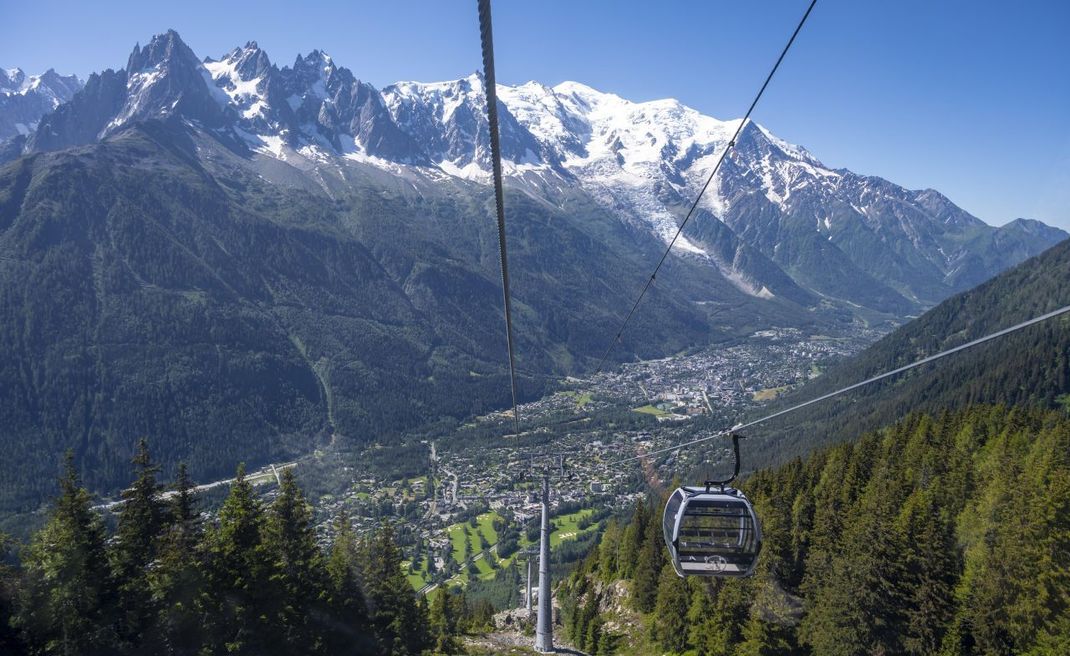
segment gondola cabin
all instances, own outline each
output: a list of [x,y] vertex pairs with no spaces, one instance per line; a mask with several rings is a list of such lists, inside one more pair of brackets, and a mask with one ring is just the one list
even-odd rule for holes
[[753,573],[762,545],[761,525],[750,503],[742,492],[731,487],[700,487],[680,487],[672,494],[665,508],[663,519],[664,538],[677,574],[683,576],[745,577]]

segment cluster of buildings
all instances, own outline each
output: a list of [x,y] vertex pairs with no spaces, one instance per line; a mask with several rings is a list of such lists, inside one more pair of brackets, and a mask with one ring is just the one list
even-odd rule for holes
[[[634,460],[623,464],[622,460],[687,440],[695,435],[691,420],[705,416],[729,418],[760,401],[818,375],[825,364],[855,352],[872,338],[867,335],[844,338],[807,337],[795,329],[764,330],[737,344],[664,359],[629,363],[589,379],[565,379],[562,390],[520,407],[521,435],[512,435],[512,413],[497,412],[478,418],[445,438],[423,442],[428,454],[426,476],[402,480],[377,480],[353,470],[348,489],[336,495],[323,495],[318,508],[326,537],[330,518],[344,509],[359,528],[370,528],[387,516],[394,518],[400,535],[419,554],[434,554],[437,570],[447,569],[451,549],[449,529],[489,510],[523,528],[536,521],[540,508],[538,492],[543,470],[552,475],[551,511],[567,509],[629,505],[655,473]],[[658,422],[636,421],[615,425],[598,419],[611,413],[632,412],[653,416]],[[671,466],[675,456],[671,452],[663,466]]]

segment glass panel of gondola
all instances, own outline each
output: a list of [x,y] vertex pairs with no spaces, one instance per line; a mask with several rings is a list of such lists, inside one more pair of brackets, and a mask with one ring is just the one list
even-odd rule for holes
[[684,491],[678,488],[670,497],[666,505],[663,515],[663,533],[666,545],[672,545],[674,538],[674,533],[676,526],[678,514],[684,498]]

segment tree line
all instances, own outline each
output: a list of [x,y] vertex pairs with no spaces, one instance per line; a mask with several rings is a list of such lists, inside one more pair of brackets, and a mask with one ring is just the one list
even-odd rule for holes
[[[1052,655],[1070,653],[1070,422],[1065,413],[997,406],[977,406],[953,413],[913,415],[894,426],[773,469],[760,471],[742,484],[763,522],[765,542],[756,576],[749,580],[678,578],[673,571],[662,543],[659,504],[639,504],[628,523],[611,523],[598,544],[560,589],[565,630],[578,647],[592,654],[614,653],[626,637],[635,652],[738,656],[804,654],[859,656],[870,654],[932,654],[962,656],[1009,654]],[[620,630],[632,623],[634,632]]]
[[286,470],[272,502],[261,501],[241,468],[215,520],[209,521],[198,511],[186,467],[180,465],[172,496],[165,499],[145,442],[141,442],[133,461],[137,478],[123,493],[114,534],[109,535],[69,457],[48,520],[22,552],[19,566],[0,565],[0,653],[7,655],[69,655],[338,654],[422,654],[439,647],[453,647],[456,633],[487,625],[493,611],[453,593],[436,595],[429,610],[427,600],[416,595],[402,572],[402,555],[389,522],[367,536],[356,535],[347,516],[336,518],[333,543],[326,550],[317,544],[311,510],[291,470]]

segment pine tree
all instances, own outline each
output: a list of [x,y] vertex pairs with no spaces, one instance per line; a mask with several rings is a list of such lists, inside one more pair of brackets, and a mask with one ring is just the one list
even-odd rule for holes
[[1021,560],[1030,561],[1028,565],[1021,563],[1017,570],[1022,590],[1015,603],[1008,611],[1008,621],[1018,646],[1023,649],[1031,646],[1039,633],[1050,643],[1061,635],[1065,640],[1070,624],[1070,423],[1045,427],[1032,446],[1023,474],[1024,484],[1035,492],[1024,497],[1029,502],[1025,514],[1026,525],[1017,538],[1027,542],[1016,547],[1012,527],[1005,538],[1006,552],[1018,554]]
[[604,621],[600,615],[596,613],[593,618],[589,621],[583,642],[584,646],[588,653],[597,655],[606,651],[605,646]]
[[1036,636],[1035,644],[1026,652],[1024,656],[1064,656],[1070,653],[1070,617],[1062,616],[1051,624],[1046,626],[1041,633]]
[[713,603],[705,581],[697,581],[692,587],[687,616],[688,641],[700,656],[705,654],[707,625],[713,614]]
[[117,530],[110,549],[112,566],[118,590],[119,614],[119,634],[127,652],[139,653],[144,650],[137,648],[146,640],[146,634],[152,631],[157,612],[147,581],[149,566],[157,557],[159,536],[164,522],[164,505],[159,496],[161,487],[155,478],[159,468],[152,463],[146,439],[140,439],[132,461],[137,475],[132,485],[121,493],[123,501],[119,507]]
[[277,611],[274,619],[281,642],[274,646],[288,652],[319,653],[323,648],[322,637],[314,623],[314,616],[326,612],[327,593],[326,576],[322,554],[315,541],[311,512],[297,483],[292,471],[288,469],[281,475],[279,492],[267,515],[264,534],[264,546],[266,554],[272,560],[271,577]]
[[450,606],[449,616],[451,620],[448,626],[450,632],[455,635],[463,633],[470,629],[471,613],[465,590],[462,586],[446,598]]
[[645,521],[642,539],[642,545],[638,551],[634,567],[632,596],[636,609],[644,613],[649,613],[654,609],[662,567],[665,560],[663,540],[659,526],[651,521]]
[[448,654],[455,653],[457,648],[453,638],[456,628],[456,619],[453,615],[453,608],[450,600],[451,594],[448,588],[442,586],[431,598],[429,613],[429,625],[434,642],[434,651],[438,654]]
[[590,581],[584,575],[583,580],[587,583],[576,588],[577,593],[582,596],[582,604],[577,604],[570,622],[569,635],[582,650],[593,651],[600,637],[601,626],[592,627],[592,625],[598,625],[599,615],[600,596],[589,586]]
[[904,637],[904,648],[909,653],[921,655],[935,653],[943,642],[944,633],[951,622],[955,608],[954,593],[961,565],[956,542],[954,525],[939,503],[934,502],[935,489],[931,487],[929,493],[917,492],[907,501],[902,512],[903,532],[910,548],[902,554],[906,561],[904,574],[910,587],[905,619],[907,631]]
[[1027,445],[1014,443],[1017,431],[1005,429],[984,446],[985,456],[979,467],[978,485],[980,493],[969,506],[960,521],[967,544],[962,585],[956,594],[966,602],[960,610],[960,626],[969,627],[969,635],[957,636],[961,642],[972,642],[977,653],[988,654],[1023,651],[1016,643],[1008,615],[1013,612],[1023,591],[1023,578],[1029,577],[1036,566],[1035,555],[1030,553],[1034,544],[1034,536],[1030,534],[1031,514],[1028,510],[1037,491],[1024,483],[1021,477],[1020,451]]
[[262,542],[263,511],[250,483],[245,478],[245,465],[239,465],[235,481],[220,511],[218,525],[210,529],[205,536],[207,565],[204,601],[207,624],[207,650],[214,653],[257,654],[268,652],[274,643],[275,627],[272,616],[275,610],[273,600],[278,598],[271,580],[271,560]]
[[673,652],[684,652],[688,647],[688,629],[689,593],[686,581],[678,576],[671,565],[666,564],[661,568],[654,610],[653,635],[654,640],[667,650]]
[[427,629],[427,617],[423,614],[410,585],[401,568],[402,556],[395,540],[392,526],[388,522],[363,543],[361,550],[361,568],[365,593],[369,609],[370,619],[378,641],[380,653],[402,656],[414,656],[431,647],[430,635]]
[[17,574],[15,570],[7,565],[9,538],[0,532],[0,654],[15,656],[21,656],[26,653],[26,647],[12,624],[13,619],[17,579]]
[[791,635],[790,628],[764,619],[759,611],[754,610],[751,614],[749,619],[743,629],[743,640],[735,650],[734,656],[788,656],[796,652],[790,639]]
[[747,620],[749,612],[749,598],[743,581],[736,579],[717,581],[715,585],[716,593],[713,614],[707,618],[704,629],[701,643],[695,643],[700,654],[715,655],[731,654],[742,639],[742,628]]
[[827,580],[814,594],[802,627],[804,639],[816,652],[833,656],[851,656],[878,652],[897,653],[903,651],[902,641],[906,632],[906,610],[909,603],[909,583],[906,576],[904,554],[913,548],[904,538],[895,521],[895,515],[905,496],[905,485],[895,469],[894,458],[888,458],[869,483],[866,493],[850,516],[843,538],[844,549],[834,560]]
[[484,632],[494,628],[494,616],[495,610],[493,605],[488,599],[479,599],[472,605],[471,612],[471,619],[469,623],[470,630],[477,632]]
[[199,541],[201,530],[200,514],[196,508],[195,503],[193,482],[189,475],[187,464],[181,461],[178,465],[174,485],[174,495],[169,507],[169,528],[173,527],[177,529],[175,533],[181,543],[192,548]]
[[360,587],[360,580],[357,539],[348,515],[343,511],[335,521],[335,537],[326,562],[328,601],[330,612],[328,625],[325,629],[326,652],[330,654],[375,654],[376,642],[369,623],[365,599]]
[[36,652],[63,656],[101,656],[113,654],[119,644],[115,630],[116,610],[114,585],[105,549],[103,523],[90,507],[90,495],[80,484],[73,462],[73,454],[67,453],[64,476],[60,479],[60,494],[55,502],[46,525],[34,535],[23,565],[25,572],[25,584],[19,595],[16,623]]
[[[1041,426],[1012,411],[1007,423],[1017,419],[1023,425],[1001,435],[989,449],[991,466],[997,472],[988,484],[988,502],[979,505],[993,527],[986,532],[974,553],[981,554],[971,563],[981,571],[969,581],[969,610],[978,651],[990,653],[1027,651],[1041,634],[1047,634],[1051,626],[1070,613],[1070,460],[1070,425]],[[1029,455],[1015,463],[1023,452]]]
[[169,519],[160,542],[158,564],[149,571],[148,582],[154,606],[159,610],[155,630],[145,641],[146,649],[151,653],[170,654],[176,656],[194,656],[201,648],[204,612],[201,595],[205,580],[201,565],[203,559],[202,530],[199,514],[194,507],[193,488],[185,463],[179,463],[175,485],[175,493],[169,505]]
[[624,578],[631,578],[634,574],[635,562],[644,543],[648,514],[646,505],[641,502],[637,502],[630,522],[625,529],[619,546],[617,562],[620,576]]
[[600,578],[604,581],[608,582],[614,579],[617,574],[617,565],[618,551],[622,533],[619,525],[615,520],[611,520],[607,525],[598,545],[599,557],[598,569]]

